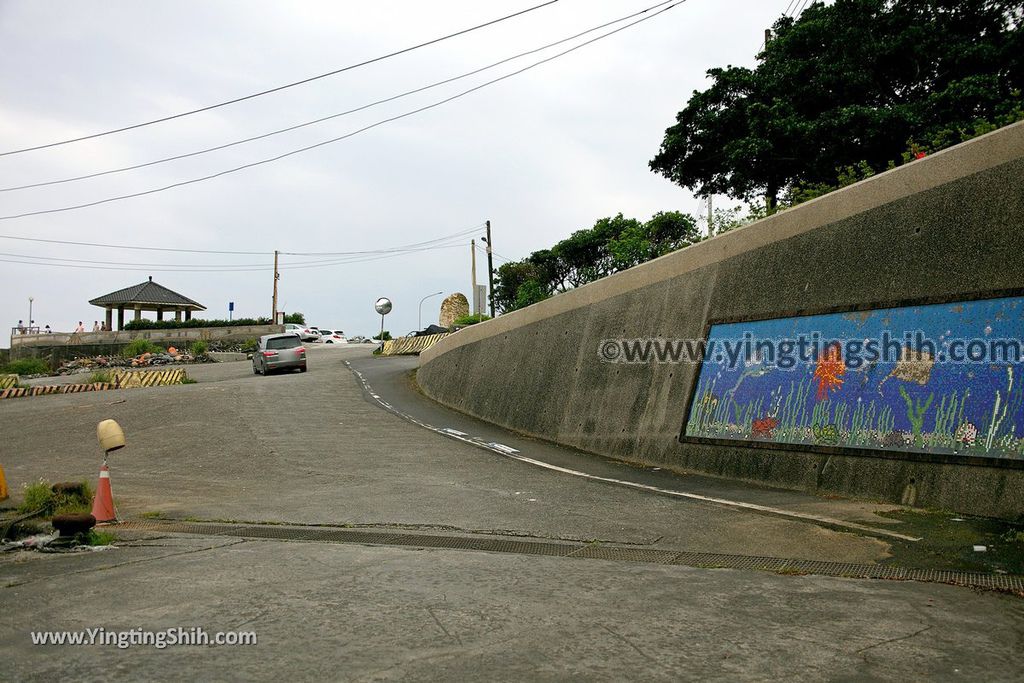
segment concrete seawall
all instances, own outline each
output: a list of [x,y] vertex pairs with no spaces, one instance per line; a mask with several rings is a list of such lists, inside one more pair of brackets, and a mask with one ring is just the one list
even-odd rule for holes
[[426,393],[444,404],[521,432],[612,457],[776,485],[1004,517],[1024,515],[1024,462],[889,452],[857,453],[757,448],[741,442],[722,444],[682,442],[679,438],[699,370],[695,364],[603,364],[597,354],[600,340],[620,338],[704,339],[710,320],[767,319],[826,309],[881,308],[892,302],[918,300],[956,301],[1024,289],[1024,268],[1019,235],[1024,225],[1024,124],[1016,124],[734,231],[505,316],[458,331],[422,354],[418,380]]
[[62,333],[23,335],[16,335],[11,338],[10,356],[12,360],[29,357],[45,358],[52,364],[78,357],[119,353],[122,348],[135,339],[145,339],[162,346],[177,346],[185,348],[194,341],[207,341],[239,342],[284,331],[283,325],[268,325],[250,326],[206,327],[173,329],[131,330],[104,332]]

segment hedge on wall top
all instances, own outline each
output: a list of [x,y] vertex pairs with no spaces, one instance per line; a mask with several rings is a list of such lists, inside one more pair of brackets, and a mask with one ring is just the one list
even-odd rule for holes
[[[243,318],[234,320],[196,319],[185,321],[170,320],[158,321],[144,319],[131,321],[125,324],[123,329],[131,331],[170,329],[187,329],[213,327],[228,327],[266,325],[272,324],[271,318]],[[300,313],[294,313],[285,316],[285,323],[305,324],[304,314]]]

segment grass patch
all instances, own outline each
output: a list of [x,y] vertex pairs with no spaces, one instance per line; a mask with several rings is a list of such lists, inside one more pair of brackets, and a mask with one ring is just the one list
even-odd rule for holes
[[162,347],[157,345],[146,339],[135,339],[129,343],[122,349],[121,354],[123,357],[130,358],[136,357],[145,353],[164,353],[166,350]]
[[0,374],[32,375],[37,374],[50,374],[50,369],[49,364],[43,360],[38,358],[26,358],[13,361],[6,366],[0,369]]
[[[1024,525],[992,519],[966,516],[942,511],[897,510],[878,514],[902,522],[898,530],[902,533],[923,538],[917,542],[892,542],[892,556],[882,563],[896,566],[929,569],[953,569],[967,571],[1000,571],[1015,574],[1024,574]],[[974,552],[974,545],[986,546],[986,552]]]
[[141,514],[141,517],[147,519],[159,519],[163,517],[163,513],[160,511],[148,511]]
[[110,545],[116,541],[116,536],[111,533],[97,530],[94,528],[87,533],[84,539],[84,544],[92,546],[103,546]]
[[198,384],[197,380],[192,379],[187,376],[184,376],[181,381],[180,384]]
[[112,375],[110,371],[96,371],[91,374],[87,383],[113,383]]
[[189,346],[190,354],[194,357],[204,356],[208,350],[208,346],[206,342],[202,340],[195,340]]
[[55,492],[51,483],[41,478],[37,483],[23,485],[24,500],[18,509],[19,513],[25,514],[39,510],[43,510],[43,517],[50,517],[59,514],[90,513],[93,495],[92,487],[86,482],[82,482],[80,491],[68,492]]
[[258,340],[254,338],[250,338],[241,343],[241,348],[242,352],[250,353],[256,351],[258,347]]

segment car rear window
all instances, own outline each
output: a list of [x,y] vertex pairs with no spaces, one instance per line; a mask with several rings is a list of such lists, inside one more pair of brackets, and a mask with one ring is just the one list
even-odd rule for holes
[[297,336],[291,335],[272,338],[267,340],[267,349],[288,349],[300,346],[301,342]]

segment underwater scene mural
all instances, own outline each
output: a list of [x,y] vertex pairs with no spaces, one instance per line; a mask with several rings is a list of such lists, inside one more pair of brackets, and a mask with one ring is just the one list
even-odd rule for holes
[[1024,460],[1024,369],[1020,354],[1024,333],[1024,296],[979,300],[711,325],[683,436],[811,446],[827,446]]

